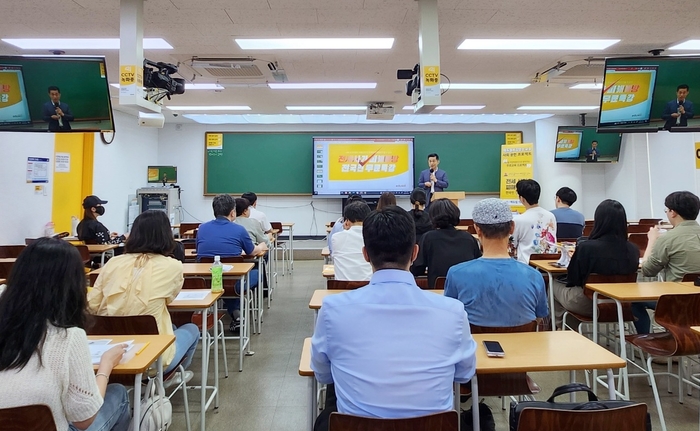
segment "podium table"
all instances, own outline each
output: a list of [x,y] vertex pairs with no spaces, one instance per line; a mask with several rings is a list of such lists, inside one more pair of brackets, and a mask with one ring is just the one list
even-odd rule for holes
[[432,194],[431,198],[431,202],[437,199],[448,199],[453,202],[457,206],[459,206],[458,201],[465,198],[465,191],[447,192],[442,192],[436,192]]

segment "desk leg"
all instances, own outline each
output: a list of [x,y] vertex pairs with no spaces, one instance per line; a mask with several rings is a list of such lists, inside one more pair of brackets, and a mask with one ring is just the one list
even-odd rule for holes
[[[554,301],[553,286],[554,280],[551,272],[547,272],[549,281],[549,289],[550,314],[552,329],[552,331],[556,331],[556,326],[554,310]],[[563,330],[563,324],[562,327]]]
[[239,310],[241,321],[241,325],[239,331],[239,372],[242,372],[243,368],[244,345],[245,333],[245,328],[248,323],[248,317],[245,313],[247,296],[245,294],[245,282],[244,278],[241,278],[241,289],[239,295]]
[[257,330],[257,334],[261,334],[262,321],[264,300],[263,292],[264,288],[263,284],[264,276],[263,278],[265,268],[264,263],[264,258],[259,256],[258,261],[258,275],[257,298],[257,311],[258,315]]
[[104,267],[105,263],[106,251],[101,253],[101,264],[100,266],[101,268]]
[[290,273],[293,271],[294,257],[293,234],[293,226],[289,226],[289,232],[290,252]]
[[621,349],[620,356],[625,362],[625,367],[620,369],[620,373],[622,374],[621,392],[623,395],[623,399],[629,400],[629,388],[627,364],[627,357],[624,326],[623,313],[622,303],[619,300],[615,299],[617,309],[618,319],[618,324],[620,344]]
[[[593,296],[593,317],[592,315],[593,321],[593,342],[598,345],[598,292],[594,291]],[[592,389],[594,393],[597,393],[597,370],[593,369],[592,372]]]
[[201,422],[200,429],[205,431],[206,411],[206,391],[208,371],[209,355],[209,348],[207,326],[207,311],[206,309],[202,311],[202,363],[201,394]]
[[[252,319],[252,311],[250,307],[250,301],[252,297],[252,291],[250,288],[250,272],[248,272],[243,280],[245,280],[245,286],[248,288],[245,292],[246,299],[245,304],[246,302],[247,310],[248,314],[245,316],[251,315],[251,321]],[[250,356],[254,355],[254,352],[250,350],[252,341],[251,336],[251,328],[249,324],[247,324],[245,329],[247,341],[245,355]]]
[[609,399],[612,400],[616,399],[615,386],[615,382],[613,373],[612,369],[607,369],[608,392]]
[[134,380],[134,394],[133,411],[133,415],[134,431],[140,431],[140,419],[141,411],[140,413],[141,403],[141,387],[142,373],[140,373],[135,375]]
[[475,373],[471,380],[471,385],[472,395],[471,393],[472,401],[472,416],[473,430],[480,430],[479,406],[478,391],[478,385],[477,376]]
[[[576,371],[574,370],[570,370],[570,383],[576,383]],[[571,402],[573,403],[576,402],[576,396],[575,392],[571,392],[569,397]]]
[[[215,305],[213,313],[213,323],[214,351],[215,358],[214,359],[214,367],[215,371],[214,376],[215,398],[214,409],[218,409],[219,405],[219,365],[218,334],[218,309]],[[205,318],[207,314],[208,310],[205,309],[203,312],[203,321],[206,322]]]
[[311,395],[310,403],[311,409],[309,417],[310,417],[310,423],[309,430],[313,431],[316,418],[317,418],[318,408],[318,384],[314,376],[311,376],[309,381],[310,391],[310,397]]

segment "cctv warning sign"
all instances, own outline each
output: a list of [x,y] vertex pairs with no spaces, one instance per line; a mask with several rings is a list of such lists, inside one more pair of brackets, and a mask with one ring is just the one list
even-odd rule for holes
[[428,96],[440,96],[440,66],[422,66],[423,78],[423,93]]
[[132,65],[120,65],[120,86],[126,86],[130,85],[135,84],[136,78],[136,66]]

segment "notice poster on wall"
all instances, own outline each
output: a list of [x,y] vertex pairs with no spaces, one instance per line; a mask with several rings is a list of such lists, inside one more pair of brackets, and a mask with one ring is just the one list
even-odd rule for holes
[[49,165],[49,158],[28,157],[27,161],[26,182],[29,183],[48,183]]
[[526,209],[519,202],[516,186],[517,182],[522,179],[529,179],[533,178],[533,157],[534,145],[530,143],[523,143],[525,144],[507,145],[501,146],[501,175],[500,198],[508,202],[512,210],[521,213]]

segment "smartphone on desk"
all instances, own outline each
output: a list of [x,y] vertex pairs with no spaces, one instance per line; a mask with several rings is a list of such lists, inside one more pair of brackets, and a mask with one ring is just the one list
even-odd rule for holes
[[501,358],[505,356],[505,353],[502,347],[498,341],[483,341],[483,344],[486,350],[488,357],[494,357]]

